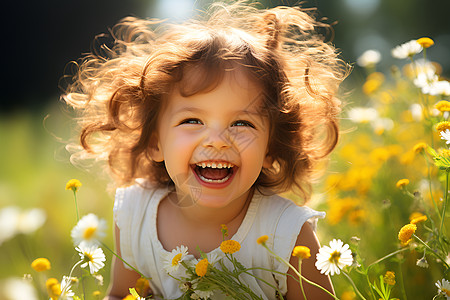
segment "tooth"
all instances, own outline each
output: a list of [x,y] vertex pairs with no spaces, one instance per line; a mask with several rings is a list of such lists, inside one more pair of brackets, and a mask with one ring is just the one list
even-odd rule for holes
[[211,164],[209,163],[206,164],[207,167],[211,167]]
[[217,167],[216,163],[213,162],[211,166],[212,168],[216,168]]
[[230,163],[228,163],[227,168],[232,168],[232,164]]
[[204,162],[201,164],[202,168],[206,168],[206,163]]
[[222,164],[220,163],[218,163],[217,168],[222,168]]

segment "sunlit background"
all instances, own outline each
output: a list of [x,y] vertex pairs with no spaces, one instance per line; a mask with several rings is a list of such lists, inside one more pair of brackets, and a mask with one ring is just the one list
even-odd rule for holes
[[[35,257],[48,257],[55,267],[54,276],[58,276],[69,269],[76,258],[70,238],[70,231],[76,222],[75,207],[72,194],[64,189],[66,181],[76,177],[84,183],[79,192],[79,210],[81,214],[92,212],[112,223],[113,192],[107,190],[108,183],[97,174],[78,169],[71,165],[63,143],[73,136],[74,124],[70,121],[71,111],[64,107],[59,100],[60,92],[59,83],[64,74],[71,73],[67,69],[68,63],[90,51],[95,36],[104,33],[123,17],[131,15],[146,18],[159,18],[179,22],[190,17],[212,1],[170,0],[153,1],[149,0],[48,0],[44,1],[10,2],[5,14],[10,16],[2,30],[2,60],[3,80],[0,104],[0,209],[15,206],[15,214],[20,214],[25,221],[32,208],[42,209],[36,215],[35,224],[25,224],[25,229],[17,231],[10,214],[0,214],[0,287],[4,278],[19,277],[31,272],[29,265]],[[448,20],[450,0],[309,0],[301,2],[304,8],[317,7],[319,18],[324,18],[325,22],[334,25],[334,35],[328,37],[341,50],[343,59],[355,68],[345,83],[344,90],[353,104],[359,100],[350,97],[364,81],[366,73],[354,62],[365,51],[371,49],[379,50],[382,58],[376,69],[387,73],[394,63],[400,63],[389,54],[392,48],[404,42],[426,36],[431,37],[438,46],[430,48],[427,54],[430,59],[439,62],[443,70],[443,77],[450,77],[450,27]],[[261,1],[264,7],[273,7],[279,5],[295,5],[294,1]],[[106,243],[113,245],[111,228]],[[107,283],[109,275],[107,268],[103,274]],[[111,254],[107,253],[109,261]]]

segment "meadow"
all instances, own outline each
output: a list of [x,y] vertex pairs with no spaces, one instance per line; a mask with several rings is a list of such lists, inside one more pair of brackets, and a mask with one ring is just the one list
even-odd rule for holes
[[[318,233],[323,246],[338,238],[350,247],[353,257],[353,264],[339,267],[340,274],[333,274],[332,278],[338,299],[450,299],[449,257],[448,184],[450,169],[450,121],[450,83],[440,76],[442,69],[438,62],[427,61],[426,53],[427,47],[440,47],[428,39],[418,39],[404,44],[391,53],[400,62],[385,73],[376,71],[380,58],[376,51],[363,53],[357,63],[365,70],[363,84],[348,87],[341,122],[342,137],[308,206],[328,212],[326,219],[319,222]],[[96,173],[91,173],[71,165],[63,143],[71,136],[73,129],[69,113],[61,104],[50,106],[42,115],[24,113],[0,119],[0,253],[0,299],[49,299],[48,278],[54,278],[60,283],[80,259],[71,237],[71,231],[82,216],[93,213],[108,224],[102,250],[106,256],[105,266],[96,273],[104,278],[91,276],[90,271],[84,268],[76,268],[71,276],[79,278],[72,285],[73,290],[80,299],[102,299],[108,284],[112,253],[106,247],[113,248],[112,221],[113,191],[107,189],[108,182]],[[44,263],[41,270],[30,265],[36,258],[48,258],[51,268]],[[83,184],[74,191],[65,187],[70,179],[78,179]],[[68,297],[53,295],[53,299],[73,299]]]

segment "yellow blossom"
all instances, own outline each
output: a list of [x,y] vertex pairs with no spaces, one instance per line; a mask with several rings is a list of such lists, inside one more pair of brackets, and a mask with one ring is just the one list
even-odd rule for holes
[[268,235],[262,235],[264,236],[260,236],[257,240],[257,243],[260,244],[265,244],[268,239]]
[[423,142],[420,142],[416,144],[413,148],[414,153],[418,154],[425,150],[427,148],[427,144]]
[[142,277],[141,277],[136,281],[135,288],[136,292],[142,297],[143,297],[147,296],[150,290],[150,288],[149,281],[146,279]]
[[418,218],[424,216],[424,214],[420,212],[414,212],[410,214],[409,219],[410,221],[416,218]]
[[202,277],[206,275],[207,270],[209,263],[207,259],[205,258],[201,260],[196,264],[195,271],[198,276]]
[[71,190],[75,192],[79,189],[82,185],[80,181],[76,179],[70,179],[66,184],[65,190]]
[[435,104],[435,108],[439,110],[441,112],[445,112],[450,111],[450,102],[445,100],[442,100]]
[[416,224],[420,222],[423,222],[427,220],[427,216],[426,215],[422,215],[422,216],[417,217],[411,220],[410,223],[411,224]]
[[346,291],[342,293],[340,299],[343,300],[352,300],[356,299],[356,294],[352,291]]
[[387,271],[383,278],[385,283],[387,283],[387,284],[392,286],[395,285],[396,281],[395,280],[395,273],[391,271]]
[[53,300],[57,300],[61,294],[61,288],[59,283],[57,279],[53,278],[49,278],[46,282],[46,286],[49,297]]
[[428,48],[434,45],[434,41],[430,38],[426,37],[422,37],[417,40],[417,44],[418,43],[424,48]]
[[51,269],[51,265],[49,260],[46,258],[36,258],[31,264],[31,266],[35,271],[40,272],[45,271]]
[[417,226],[414,224],[407,224],[401,228],[398,234],[398,238],[403,246],[405,246],[409,244],[412,239],[412,235],[414,234],[417,229]]
[[136,300],[136,298],[130,294],[128,295],[121,300]]
[[410,183],[408,179],[399,179],[401,180],[397,181],[396,186],[398,188],[402,188],[409,184]]
[[297,257],[301,259],[306,259],[310,257],[311,256],[309,247],[304,246],[297,246],[293,248],[292,256],[293,256]]
[[445,131],[446,129],[450,129],[450,122],[448,121],[442,121],[444,122],[440,122],[436,125],[436,129],[438,132]]
[[221,231],[224,237],[227,237],[228,235],[228,228],[225,224],[221,224]]
[[236,252],[239,251],[241,246],[239,242],[232,240],[226,240],[221,243],[220,248],[222,251],[223,252],[227,254],[231,254]]
[[364,83],[362,88],[363,92],[367,95],[370,95],[377,91],[380,87],[382,83],[381,81],[373,79],[369,79]]
[[97,291],[92,292],[92,296],[98,299],[99,299],[99,298],[101,294],[101,292],[97,290]]

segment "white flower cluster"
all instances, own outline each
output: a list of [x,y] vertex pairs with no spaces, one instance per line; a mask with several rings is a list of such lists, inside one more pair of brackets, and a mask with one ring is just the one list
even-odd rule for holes
[[10,239],[19,234],[30,234],[37,230],[45,223],[46,219],[46,214],[44,210],[38,208],[34,208],[27,210],[23,210],[18,207],[14,206],[10,206],[0,209],[0,245],[4,242]]
[[420,53],[423,49],[423,47],[416,41],[418,40],[412,40],[410,41],[405,43],[398,46],[391,50],[391,53],[393,57],[400,59],[405,59],[413,56],[416,54]]
[[373,128],[375,132],[383,131],[387,131],[393,129],[394,123],[391,119],[387,118],[383,118],[379,116],[378,112],[375,108],[369,107],[368,108],[362,107],[356,107],[348,110],[348,116],[351,121],[355,123],[370,123]]
[[380,62],[381,58],[381,53],[377,50],[372,50],[372,49],[364,52],[361,56],[357,58],[357,64],[362,67],[368,67],[373,66]]

